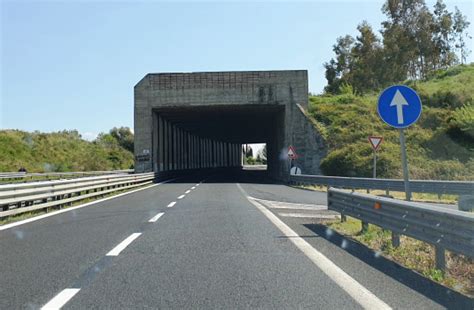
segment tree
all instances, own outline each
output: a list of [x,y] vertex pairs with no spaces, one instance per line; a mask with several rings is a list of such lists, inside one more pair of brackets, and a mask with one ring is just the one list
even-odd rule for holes
[[452,14],[447,10],[445,5],[442,0],[438,0],[434,6],[435,29],[435,44],[438,51],[440,55],[439,63],[436,64],[435,69],[445,69],[457,62],[456,55],[452,52],[452,44],[454,39],[453,18]]
[[454,14],[448,11],[442,0],[437,0],[431,13],[424,0],[386,0],[381,10],[388,18],[382,22],[381,40],[374,32],[369,24],[364,21],[356,27],[359,33],[355,39],[348,35],[337,38],[336,43],[333,47],[335,55],[329,62],[324,63],[326,80],[329,82],[325,88],[325,93],[340,94],[345,85],[350,85],[357,95],[369,90],[377,90],[390,84],[397,83],[410,79],[424,79],[428,77],[438,69],[446,69],[458,62],[455,50],[459,51],[459,57],[464,64],[471,51],[467,47],[467,40],[472,38],[466,31],[469,26],[467,19],[457,8]]
[[131,131],[129,127],[121,127],[117,128],[115,127],[109,131],[110,135],[117,140],[118,144],[124,148],[125,149],[133,153],[134,151],[134,135]]
[[456,42],[455,47],[459,50],[461,63],[464,64],[467,58],[471,51],[469,49],[466,44],[466,38],[473,39],[466,31],[470,24],[470,23],[467,19],[457,7],[455,7],[454,21],[453,28],[455,35]]
[[380,81],[382,56],[380,42],[376,35],[374,34],[370,25],[364,20],[357,28],[360,34],[360,35],[356,37],[356,41],[351,51],[351,58],[353,59],[352,72],[348,81],[353,87],[357,93],[362,93],[366,90],[371,89],[375,89],[380,87]]
[[351,70],[352,63],[351,54],[351,50],[355,39],[348,35],[337,38],[336,44],[333,46],[333,50],[336,55],[336,60],[331,59],[329,63],[325,63],[324,65],[326,69],[326,77],[328,80],[328,86],[324,89],[328,92],[333,93],[337,93],[340,87],[349,77]]

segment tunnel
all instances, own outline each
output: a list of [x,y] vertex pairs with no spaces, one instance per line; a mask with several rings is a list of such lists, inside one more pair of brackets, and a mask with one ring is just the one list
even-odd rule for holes
[[[273,178],[283,180],[288,178],[291,165],[296,165],[307,174],[319,174],[319,164],[326,151],[323,139],[306,116],[308,97],[307,70],[286,71],[199,72],[195,73],[161,73],[147,74],[134,88],[134,98],[135,168],[136,172],[154,172],[164,175],[169,175],[203,169],[235,170],[242,168],[242,144],[263,143],[267,144],[267,174]],[[287,151],[290,146],[297,150],[298,158],[291,162],[287,155]]]

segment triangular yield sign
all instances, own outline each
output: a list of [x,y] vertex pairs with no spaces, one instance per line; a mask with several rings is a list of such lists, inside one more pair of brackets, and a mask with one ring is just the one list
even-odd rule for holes
[[370,144],[371,142],[372,148],[376,151],[377,151],[380,145],[383,140],[383,137],[375,136],[370,136],[369,139]]
[[288,151],[288,157],[292,159],[298,158],[297,157],[297,155],[295,150],[293,146],[289,146]]

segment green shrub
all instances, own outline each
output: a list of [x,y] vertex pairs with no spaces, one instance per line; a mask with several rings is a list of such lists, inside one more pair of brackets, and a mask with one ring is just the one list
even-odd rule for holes
[[30,172],[55,172],[78,171],[126,169],[133,165],[133,154],[119,145],[118,141],[108,134],[102,136],[108,137],[91,142],[83,140],[77,131],[64,131],[51,133],[27,132],[16,130],[0,130],[0,171],[18,171],[19,167],[24,167]]

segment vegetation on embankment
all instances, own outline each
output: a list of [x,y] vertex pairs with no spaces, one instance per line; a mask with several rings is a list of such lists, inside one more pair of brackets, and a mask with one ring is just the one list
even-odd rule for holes
[[[473,180],[474,174],[474,64],[457,66],[439,72],[428,80],[422,81],[408,81],[404,83],[418,91],[423,104],[422,115],[416,124],[405,130],[411,178],[419,179]],[[351,86],[344,84],[338,95],[325,94],[318,96],[310,96],[309,114],[316,127],[326,140],[328,147],[328,154],[321,163],[321,169],[325,175],[372,177],[372,167],[373,153],[367,136],[376,135],[383,136],[384,140],[378,153],[377,176],[385,178],[400,178],[402,175],[400,159],[399,132],[381,121],[376,110],[377,98],[379,91],[361,96],[355,95]]]
[[382,255],[408,268],[414,270],[435,281],[470,296],[474,296],[474,263],[473,259],[447,251],[446,258],[446,268],[445,272],[435,268],[435,258],[434,247],[425,242],[401,235],[400,247],[393,247],[390,232],[374,225],[369,224],[368,231],[362,232],[362,226],[360,221],[351,217],[347,217],[347,221],[343,222],[335,221],[325,223],[328,227],[349,238],[355,240],[376,251],[377,255]]
[[0,170],[5,172],[16,171],[23,166],[29,172],[54,172],[111,170],[128,169],[133,167],[133,135],[129,128],[113,128],[108,134],[101,134],[92,142],[84,140],[76,130],[49,133],[33,132],[28,132],[17,130],[0,130]]

